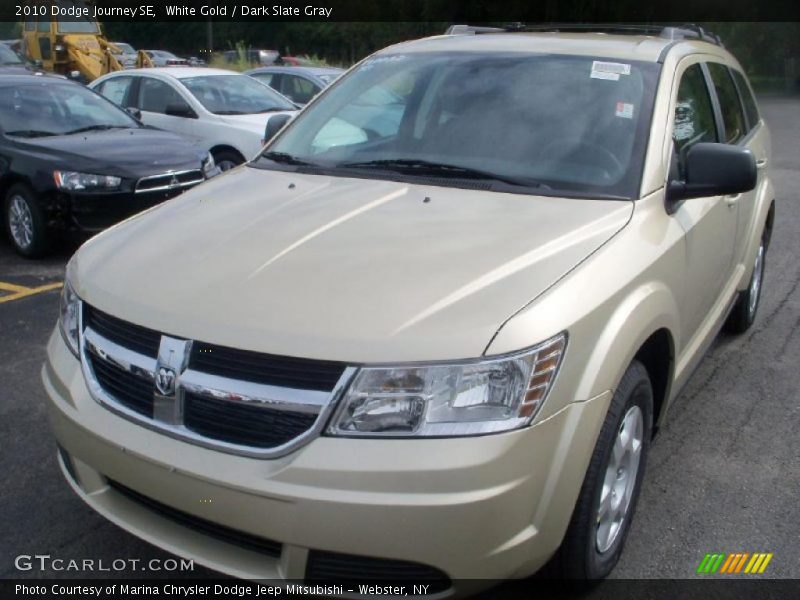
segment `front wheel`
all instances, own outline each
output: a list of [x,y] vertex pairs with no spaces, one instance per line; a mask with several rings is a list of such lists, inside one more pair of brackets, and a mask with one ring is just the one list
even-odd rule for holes
[[45,219],[32,191],[26,185],[18,184],[11,187],[6,195],[4,212],[7,235],[17,253],[28,258],[39,257],[46,253],[50,246],[50,235],[47,229]]
[[748,330],[754,322],[758,311],[763,284],[765,268],[766,248],[766,238],[762,236],[756,256],[752,275],[747,290],[739,293],[737,300],[726,321],[725,326],[726,331],[732,334],[741,334]]
[[651,437],[653,417],[653,391],[646,369],[637,361],[633,361],[626,371],[614,395],[595,447],[568,530],[557,557],[557,574],[563,578],[586,583],[606,577],[618,562],[631,524],[643,477]]

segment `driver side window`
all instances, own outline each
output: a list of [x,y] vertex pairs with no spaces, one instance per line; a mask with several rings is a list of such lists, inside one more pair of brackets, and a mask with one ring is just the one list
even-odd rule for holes
[[701,142],[718,142],[718,134],[713,110],[708,88],[700,64],[695,64],[688,68],[682,76],[678,91],[678,95],[675,113],[673,136],[677,150],[684,155],[692,145]]
[[139,107],[142,111],[165,114],[168,106],[173,103],[183,102],[182,97],[168,83],[148,77],[142,77],[140,82],[139,95]]

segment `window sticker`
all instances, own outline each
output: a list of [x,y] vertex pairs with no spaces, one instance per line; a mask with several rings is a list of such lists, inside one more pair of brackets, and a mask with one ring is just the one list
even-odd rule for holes
[[630,75],[630,64],[599,61],[593,61],[590,78],[609,80],[615,81],[619,80],[620,75]]
[[619,101],[616,105],[616,111],[615,113],[617,117],[629,119],[633,119],[634,105],[632,104]]

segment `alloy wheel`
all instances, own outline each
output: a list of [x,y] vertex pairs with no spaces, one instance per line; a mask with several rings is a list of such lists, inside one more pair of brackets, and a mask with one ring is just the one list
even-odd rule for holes
[[32,244],[34,235],[33,224],[33,216],[31,212],[30,207],[24,198],[19,195],[15,195],[10,199],[8,219],[10,232],[15,243],[20,249],[27,249]]
[[748,311],[750,319],[754,319],[759,299],[761,285],[762,285],[764,266],[764,258],[765,250],[763,240],[759,247],[752,278],[750,285],[749,296]]
[[598,552],[602,554],[610,549],[622,529],[630,507],[637,480],[643,442],[644,420],[642,410],[634,404],[626,413],[618,430],[606,470],[597,510],[596,547]]

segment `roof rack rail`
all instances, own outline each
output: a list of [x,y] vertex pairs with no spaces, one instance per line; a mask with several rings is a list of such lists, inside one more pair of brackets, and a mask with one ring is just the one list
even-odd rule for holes
[[596,32],[629,35],[652,35],[672,40],[695,39],[708,42],[719,46],[723,45],[719,36],[695,24],[668,25],[654,24],[641,24],[581,23],[547,23],[528,25],[521,23],[513,23],[500,27],[457,25],[451,25],[444,34],[452,35],[518,32]]

